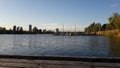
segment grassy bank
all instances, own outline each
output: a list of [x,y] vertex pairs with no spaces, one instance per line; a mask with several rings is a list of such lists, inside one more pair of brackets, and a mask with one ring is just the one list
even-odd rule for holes
[[118,28],[117,30],[113,30],[101,31],[97,32],[97,34],[103,35],[111,37],[119,37],[120,39],[120,30]]

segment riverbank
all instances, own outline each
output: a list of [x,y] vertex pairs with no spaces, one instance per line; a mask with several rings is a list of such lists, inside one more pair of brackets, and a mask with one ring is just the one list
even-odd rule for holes
[[101,31],[97,32],[97,34],[102,35],[104,35],[110,37],[115,37],[120,38],[120,30],[118,28],[117,30],[113,30]]

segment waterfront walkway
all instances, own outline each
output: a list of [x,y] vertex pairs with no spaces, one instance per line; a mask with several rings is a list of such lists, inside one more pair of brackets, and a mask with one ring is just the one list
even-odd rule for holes
[[25,56],[21,55],[23,56],[19,55],[0,55],[0,68],[120,68],[120,59],[118,58],[103,58],[87,57],[67,57],[51,56]]

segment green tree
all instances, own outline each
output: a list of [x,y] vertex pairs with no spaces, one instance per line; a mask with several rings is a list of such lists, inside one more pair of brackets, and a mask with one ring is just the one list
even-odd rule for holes
[[37,34],[39,32],[37,27],[34,27],[33,29],[33,33]]
[[13,26],[13,31],[16,31],[16,25]]
[[108,18],[109,23],[112,29],[120,29],[120,15],[118,13],[114,13],[111,17]]
[[93,22],[92,24],[85,28],[85,32],[87,33],[100,31],[101,27],[101,25],[102,24]]
[[104,31],[106,30],[107,24],[103,24],[101,27],[101,30]]

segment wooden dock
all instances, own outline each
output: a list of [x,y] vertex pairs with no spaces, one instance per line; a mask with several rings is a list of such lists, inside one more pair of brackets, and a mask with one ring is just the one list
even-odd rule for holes
[[120,58],[104,58],[88,57],[75,57],[59,56],[33,56],[17,55],[0,55],[0,68],[120,68]]

